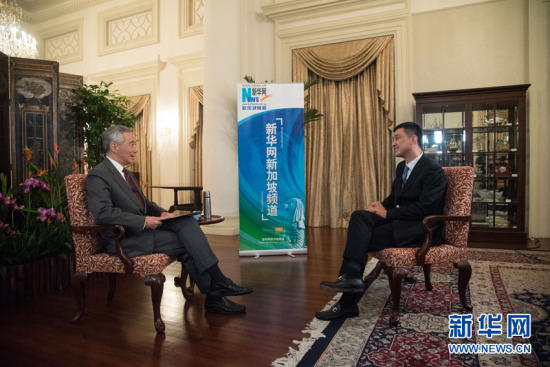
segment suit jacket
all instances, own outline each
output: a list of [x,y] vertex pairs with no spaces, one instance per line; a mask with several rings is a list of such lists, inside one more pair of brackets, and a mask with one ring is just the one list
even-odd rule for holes
[[[396,178],[393,183],[391,193],[382,203],[387,212],[386,219],[392,221],[394,238],[398,246],[405,246],[415,239],[423,238],[424,234],[422,226],[422,220],[425,216],[443,214],[447,185],[446,176],[441,166],[430,158],[423,154],[412,171],[404,186],[402,187],[402,176],[405,165],[404,160],[397,165]],[[442,240],[441,223],[437,222],[430,226],[434,231],[433,244],[440,244]]]
[[[122,244],[130,257],[152,254],[154,246],[154,234],[152,230],[144,230],[145,216],[160,216],[165,210],[149,200],[144,196],[138,182],[132,174],[131,177],[139,191],[145,205],[143,209],[129,185],[109,159],[106,158],[89,172],[86,179],[88,204],[92,214],[97,223],[114,224],[121,224],[126,229],[126,237]],[[103,231],[102,236],[106,253],[116,254],[115,245],[116,231]]]

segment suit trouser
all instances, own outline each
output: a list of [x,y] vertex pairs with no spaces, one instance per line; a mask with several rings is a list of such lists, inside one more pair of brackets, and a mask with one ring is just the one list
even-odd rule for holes
[[394,239],[391,221],[385,219],[373,213],[363,210],[358,210],[352,213],[349,224],[347,234],[347,238],[340,275],[345,273],[350,278],[360,278],[363,274],[368,256],[368,252],[373,252],[392,247],[397,247]]
[[208,293],[211,281],[210,277],[206,270],[217,264],[218,260],[211,248],[207,239],[196,220],[192,217],[182,217],[181,219],[169,221],[163,224],[159,229],[155,230],[155,236],[154,253],[163,253],[168,255],[177,257],[185,266],[199,289],[203,293]]
[[[343,256],[343,260],[339,275],[345,274],[350,278],[362,278],[365,268],[369,252],[375,252],[386,248],[399,247],[394,239],[392,221],[387,220],[373,213],[363,210],[359,210],[352,213],[350,220],[347,235],[347,240]],[[344,307],[357,303],[364,293],[344,293],[340,301]],[[413,246],[416,247],[422,245],[422,237],[417,238],[412,238],[407,247]]]

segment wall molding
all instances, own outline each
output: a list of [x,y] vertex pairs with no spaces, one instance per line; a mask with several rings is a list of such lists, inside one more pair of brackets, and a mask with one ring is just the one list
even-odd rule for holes
[[130,65],[126,67],[123,67],[90,74],[86,78],[90,80],[110,82],[116,83],[131,80],[149,78],[153,77],[158,79],[159,73],[166,67],[166,62],[159,60],[138,64]]
[[190,69],[204,69],[204,57],[203,52],[194,53],[168,58],[167,61],[168,63],[173,65],[178,68],[181,72]]
[[193,133],[194,121],[191,121],[189,114],[190,106],[189,107],[190,94],[189,89],[194,86],[202,85],[204,78],[204,56],[202,51],[195,53],[177,56],[166,60],[169,64],[175,66],[178,70],[178,96],[180,129],[179,130],[179,141],[182,142],[179,146],[179,156],[183,164],[188,168],[180,170],[180,182],[191,183],[194,179],[194,153],[189,145],[190,139]]
[[160,39],[160,21],[159,0],[142,0],[112,8],[98,13],[98,27],[99,31],[98,44],[98,55],[104,55],[149,45],[159,43]]
[[179,0],[179,37],[181,38],[201,34],[204,32],[204,21],[199,23],[195,23],[191,19],[191,15],[194,11],[193,4],[195,0]]
[[73,21],[41,29],[37,29],[37,33],[41,35],[38,41],[39,47],[39,52],[42,57],[49,60],[55,60],[61,64],[65,64],[83,60],[84,38],[84,25],[83,16]]

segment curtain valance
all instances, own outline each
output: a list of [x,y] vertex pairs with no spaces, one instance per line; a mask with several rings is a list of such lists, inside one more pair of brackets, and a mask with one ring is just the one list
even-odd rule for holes
[[393,40],[393,35],[385,36],[354,41],[293,50],[294,55],[299,58],[306,67],[311,71],[325,79],[337,81],[348,79],[362,72],[382,54],[387,57],[387,53],[383,54],[386,49]]

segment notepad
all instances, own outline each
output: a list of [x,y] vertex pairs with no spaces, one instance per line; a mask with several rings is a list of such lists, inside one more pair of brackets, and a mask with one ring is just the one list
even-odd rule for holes
[[167,219],[161,218],[163,224],[175,221],[184,217],[192,217],[196,219],[197,221],[200,219],[201,215],[201,211],[195,211],[181,215],[176,216],[171,218],[165,218]]

